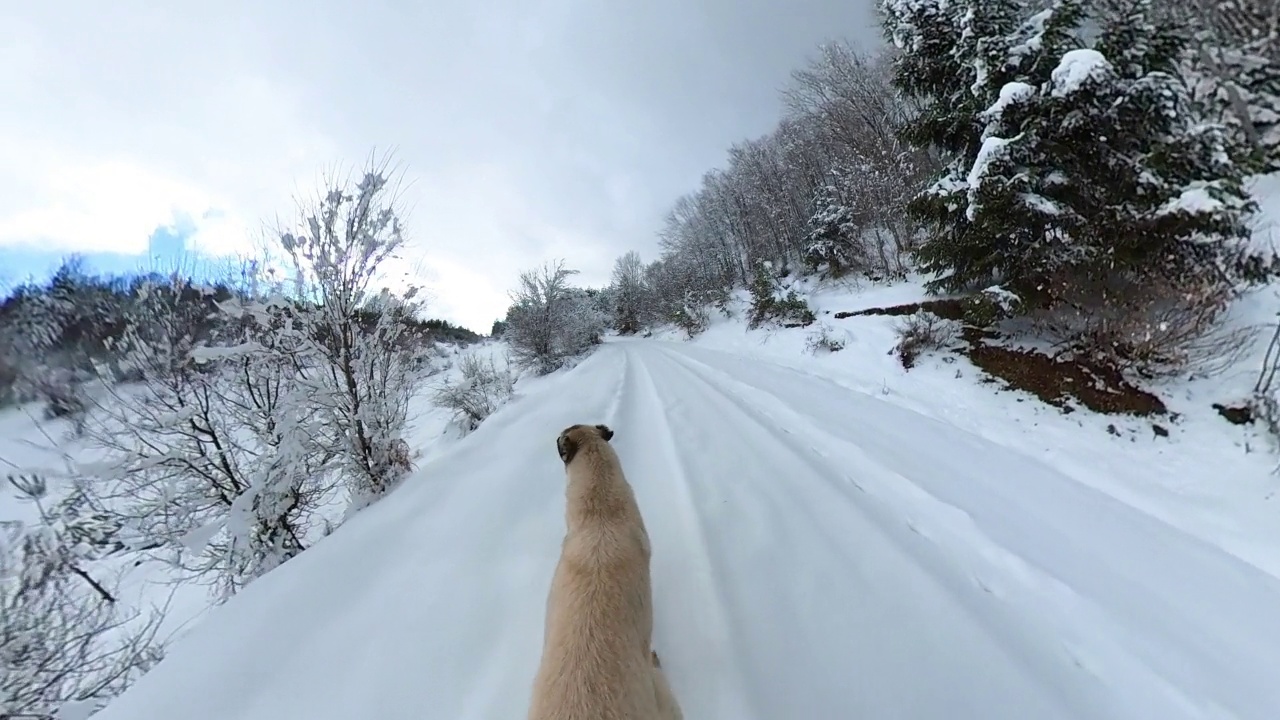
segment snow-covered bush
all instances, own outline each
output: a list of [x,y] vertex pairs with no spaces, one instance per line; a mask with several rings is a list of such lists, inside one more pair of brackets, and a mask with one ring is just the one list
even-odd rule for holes
[[515,379],[509,367],[499,368],[492,357],[482,359],[476,352],[462,356],[457,363],[461,377],[456,381],[444,384],[435,391],[433,399],[436,405],[451,410],[455,413],[455,422],[467,432],[474,430],[489,416],[509,400],[513,392]]
[[606,326],[606,319],[585,290],[571,286],[567,280],[579,271],[567,268],[561,260],[520,274],[520,287],[512,293],[513,303],[506,314],[504,337],[511,346],[513,357],[517,364],[544,375],[561,367],[570,359],[580,355],[599,342]]
[[383,280],[387,261],[396,259],[405,246],[397,199],[385,165],[370,165],[356,181],[330,178],[319,199],[301,207],[297,230],[282,232],[278,238],[289,259],[294,280],[284,287],[288,297],[310,302],[308,311],[299,315],[306,354],[320,365],[314,379],[313,407],[342,437],[334,449],[349,491],[353,511],[382,496],[404,477],[405,468],[395,460],[406,424],[409,402],[422,379],[414,370],[425,340],[413,322],[422,307],[416,300],[417,287],[397,295],[374,284]]
[[774,275],[771,264],[767,262],[761,262],[757,264],[750,289],[751,303],[749,323],[752,328],[770,322],[788,326],[806,326],[811,324],[817,319],[806,302],[792,289],[783,289]]
[[845,348],[846,342],[845,334],[837,331],[826,323],[822,323],[819,327],[809,333],[806,339],[806,350],[812,354],[837,352]]
[[[124,612],[114,598],[114,591],[104,580],[94,579],[76,563],[84,557],[85,536],[69,531],[64,516],[51,523],[50,512],[41,507],[42,523],[28,527],[16,522],[0,522],[0,717],[51,719],[74,709],[81,717],[99,709],[160,660],[163,651],[156,638],[160,617]],[[11,478],[13,485],[30,501],[39,504],[46,492],[41,478]]]
[[897,324],[895,329],[898,339],[893,351],[897,356],[905,369],[913,368],[919,356],[926,352],[947,348],[955,341],[960,329],[955,321],[945,319],[925,310],[919,310]]
[[216,346],[193,346],[184,317],[189,310],[177,300],[190,282],[174,278],[171,286],[148,292],[144,306],[146,322],[128,328],[119,341],[122,350],[146,381],[124,388],[108,387],[88,419],[86,435],[104,457],[88,469],[117,523],[134,544],[152,547],[156,556],[174,566],[179,580],[191,579],[211,584],[221,599],[304,550],[316,513],[335,488],[343,431],[324,413],[325,367],[308,354],[307,325],[298,318],[306,312],[285,299],[238,302],[225,307],[235,320]]
[[[87,437],[104,458],[86,471],[94,475],[122,529],[178,570],[178,578],[209,583],[222,599],[303,551],[328,522],[319,512],[339,499],[345,486],[349,511],[357,510],[391,488],[410,469],[410,453],[403,437],[408,401],[425,373],[420,372],[427,339],[410,291],[404,297],[373,288],[383,264],[404,243],[385,175],[373,167],[354,186],[332,181],[314,207],[303,210],[302,232],[279,235],[292,272],[283,278],[270,271],[271,263],[247,263],[235,293],[218,292],[177,276],[153,279],[139,288],[138,300],[113,346],[120,364],[140,380],[132,386],[107,385],[88,422]],[[199,340],[191,330],[206,327]]]
[[1022,300],[1015,294],[997,284],[968,297],[962,303],[962,311],[965,322],[976,327],[985,328],[1018,314]]
[[687,338],[691,339],[706,330],[710,322],[710,314],[707,303],[701,302],[698,294],[691,290],[687,290],[679,302],[670,305],[667,316],[670,321],[685,332]]

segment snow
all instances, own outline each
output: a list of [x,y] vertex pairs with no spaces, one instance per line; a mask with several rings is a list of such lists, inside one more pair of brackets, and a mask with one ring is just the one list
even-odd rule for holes
[[214,360],[240,357],[261,349],[261,345],[255,342],[247,342],[232,346],[204,346],[193,348],[190,352],[191,357],[198,363],[206,363]]
[[977,195],[990,164],[1002,155],[1006,146],[1017,141],[1022,137],[1021,133],[1013,138],[1003,138],[995,136],[985,137],[967,177],[967,182],[969,202],[966,211],[966,217],[972,222],[977,212]]
[[[1240,452],[1223,421],[1217,433],[1190,420],[1161,441],[1131,432],[1140,422],[1068,415],[953,376],[962,366],[927,360],[907,374],[884,352],[892,340],[892,317],[831,318],[830,312],[920,299],[918,284],[831,289],[812,295],[820,319],[846,331],[847,349],[811,358],[800,350],[811,328],[748,333],[740,319],[719,319],[694,342],[651,339],[612,340],[571,370],[521,381],[521,393],[470,434],[421,463],[414,477],[306,552],[251,584],[173,646],[167,659],[96,717],[102,720],[402,717],[453,719],[522,717],[539,655],[545,599],[563,530],[563,471],[553,445],[558,429],[576,422],[607,422],[652,534],[656,646],[687,718],[747,720],[798,717],[1270,718],[1280,699],[1280,529],[1260,493],[1274,484],[1265,456]],[[1122,437],[1103,432],[1105,422],[1120,424]]]
[[1214,212],[1224,206],[1221,201],[1213,197],[1209,190],[1209,185],[1201,181],[1183,189],[1179,196],[1171,199],[1157,210],[1157,215],[1180,213],[1198,214]]
[[1058,65],[1051,73],[1052,93],[1054,97],[1063,97],[1074,93],[1087,82],[1111,70],[1111,65],[1103,55],[1095,49],[1081,48],[1068,51],[1061,58]]
[[1035,88],[1026,82],[1015,81],[1007,83],[1001,88],[997,100],[982,113],[982,117],[990,121],[998,121],[1007,107],[1027,99],[1035,94]]

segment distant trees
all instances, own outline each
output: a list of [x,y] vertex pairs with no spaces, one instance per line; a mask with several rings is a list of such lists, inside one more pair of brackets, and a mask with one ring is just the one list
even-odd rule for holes
[[513,357],[518,364],[542,374],[552,372],[599,341],[607,323],[605,314],[587,291],[571,285],[569,279],[579,271],[566,267],[562,259],[521,273],[519,287],[511,293],[513,303],[507,312],[503,337],[510,345]]
[[853,275],[882,279],[904,276],[909,253],[918,243],[918,230],[904,215],[905,204],[923,184],[926,173],[935,163],[928,152],[913,149],[900,141],[897,131],[914,110],[891,85],[886,61],[836,42],[822,47],[817,58],[795,73],[785,96],[787,114],[772,133],[732,145],[725,168],[706,172],[698,190],[677,200],[659,232],[660,258],[644,266],[633,252],[618,258],[611,287],[617,299],[617,327],[623,334],[666,321],[695,334],[707,325],[709,307],[726,308],[731,290],[750,286],[761,263],[767,263],[776,278],[814,271],[834,277]]
[[628,335],[638,332],[643,325],[646,315],[650,312],[649,291],[645,283],[643,262],[637,252],[631,251],[616,259],[612,277],[612,286],[615,305],[614,316],[614,325],[620,334]]
[[[169,286],[176,277],[185,288],[175,302],[190,306],[185,329],[197,343],[206,343],[230,321],[230,317],[218,309],[218,303],[245,296],[251,285],[285,281],[281,276],[267,278],[264,263],[248,263],[240,267],[175,268],[172,272],[151,272],[134,275],[110,276],[90,274],[80,258],[71,255],[47,282],[21,284],[0,300],[0,407],[17,402],[44,401],[49,416],[76,418],[84,409],[83,391],[97,382],[114,383],[139,380],[124,360],[118,339],[127,326],[144,327],[147,318],[138,311],[146,302],[144,293]],[[396,314],[406,338],[413,337],[416,342],[472,343],[480,339],[476,333],[443,320],[422,318],[401,312]],[[369,332],[378,323],[378,313],[372,305],[355,312],[363,332]],[[300,305],[315,304],[312,298],[296,297],[291,300]],[[197,268],[204,280],[199,283],[188,282]],[[290,266],[286,252],[282,266]]]

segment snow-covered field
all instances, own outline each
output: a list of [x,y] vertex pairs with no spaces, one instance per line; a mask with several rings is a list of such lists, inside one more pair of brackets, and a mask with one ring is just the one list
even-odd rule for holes
[[[1116,419],[1069,415],[954,376],[974,369],[934,359],[905,374],[886,353],[892,342],[887,318],[830,321],[851,335],[845,351],[814,359],[800,353],[807,329],[748,334],[738,321],[721,321],[696,341],[613,340],[572,370],[522,382],[518,396],[473,433],[423,458],[411,480],[333,534],[213,611],[171,649],[168,658],[98,716],[104,720],[400,717],[465,719],[523,716],[540,649],[544,601],[563,531],[563,471],[553,445],[559,429],[574,422],[608,422],[653,536],[657,648],[688,718],[1273,718],[1280,699],[1280,523],[1273,522],[1271,456],[1242,450],[1243,431],[1204,412],[1190,413],[1163,439],[1138,430],[1117,438],[1102,429]],[[832,292],[816,301],[820,311],[855,299]],[[859,303],[890,303],[862,292]]]

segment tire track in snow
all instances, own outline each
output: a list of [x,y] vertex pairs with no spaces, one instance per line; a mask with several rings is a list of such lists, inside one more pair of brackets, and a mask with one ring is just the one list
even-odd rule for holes
[[[1135,636],[1128,622],[1117,622],[1108,608],[985,533],[970,515],[873,459],[861,446],[832,434],[832,430],[793,408],[795,398],[785,397],[767,383],[748,385],[721,369],[668,349],[663,354],[730,400],[742,411],[773,431],[815,470],[813,487],[845,475],[850,464],[864,466],[866,491],[860,493],[843,484],[830,485],[846,496],[851,506],[873,522],[944,584],[970,609],[973,616],[1041,673],[1061,662],[1044,653],[1060,645],[1059,654],[1095,676],[1090,688],[1080,687],[1076,678],[1077,695],[1093,695],[1123,718],[1158,712],[1161,717],[1267,717],[1268,697],[1275,694],[1275,683],[1268,685],[1266,662],[1241,662],[1248,654],[1234,656],[1235,669],[1221,664],[1230,646],[1211,633],[1183,638],[1179,625],[1164,626],[1166,657],[1152,651],[1151,640]],[[1167,657],[1171,642],[1182,641],[1181,656]],[[1125,678],[1123,690],[1114,691],[1106,686],[1114,678]],[[745,395],[770,397],[769,410]],[[1206,669],[1224,674],[1206,683]],[[900,532],[904,526],[918,536],[915,541]],[[1239,693],[1222,689],[1237,683]],[[1245,651],[1254,650],[1247,642],[1238,646]],[[973,593],[974,586],[988,595]],[[1097,710],[1085,714],[1096,718]]]
[[[1015,483],[1000,471],[1005,452],[989,453],[989,442],[921,417],[913,427],[967,453],[966,460],[989,456],[977,474],[953,463],[960,457],[940,457],[923,447],[909,455],[900,454],[908,444],[873,426],[854,438],[831,414],[817,421],[827,397],[809,397],[815,406],[795,409],[803,384],[816,382],[861,404],[880,406],[878,401],[807,375],[801,380],[786,372],[763,383],[773,365],[751,364],[736,356],[725,359],[744,371],[744,379],[674,349],[667,354],[759,414],[781,414],[777,425],[792,424],[852,461],[878,466],[889,483],[880,483],[876,498],[856,497],[854,502],[868,510],[873,499],[884,506],[886,527],[891,530],[897,514],[916,518],[913,530],[932,539],[944,563],[943,543],[949,539],[965,549],[975,584],[1021,610],[1021,623],[1050,627],[1076,663],[1102,678],[1146,678],[1153,694],[1210,717],[1272,717],[1280,701],[1280,681],[1275,673],[1275,648],[1280,645],[1280,583],[1233,555],[1061,475],[1031,459],[1015,456]],[[892,426],[904,420],[904,410],[890,406],[882,407]],[[937,482],[937,469],[947,469],[952,482]],[[1123,700],[1137,702],[1131,679]]]
[[641,506],[651,539],[655,621],[654,644],[686,718],[733,718],[737,720],[770,720],[751,711],[750,689],[737,667],[738,645],[725,615],[727,598],[720,575],[708,552],[708,530],[693,501],[686,472],[675,446],[667,414],[670,409],[658,399],[656,386],[642,363],[627,361],[625,381],[615,411],[618,449]]
[[[1033,615],[1012,614],[1009,607],[975,586],[979,577],[955,565],[956,551],[922,537],[911,538],[903,519],[891,513],[902,509],[901,503],[870,515],[858,502],[860,494],[852,489],[846,467],[827,459],[817,445],[807,442],[771,414],[751,405],[669,354],[658,354],[659,361],[650,361],[653,351],[643,351],[648,365],[663,366],[664,389],[679,397],[696,397],[700,406],[728,405],[715,416],[722,421],[737,420],[736,432],[763,436],[749,447],[772,449],[792,466],[815,478],[842,479],[844,484],[809,483],[815,496],[807,502],[792,494],[789,506],[781,503],[773,521],[806,515],[838,563],[852,569],[866,558],[852,551],[847,521],[858,517],[864,521],[863,532],[891,545],[904,563],[930,579],[938,596],[948,598],[948,610],[962,614],[955,620],[985,634],[989,650],[997,651],[1026,688],[1038,685],[1042,701],[1049,697],[1071,716],[1133,717],[1135,708],[1161,707],[1160,716],[1201,716],[1177,689],[1115,647],[1107,648],[1112,663],[1123,666],[1131,680],[1144,679],[1139,688],[1130,683],[1121,697],[1094,678],[1079,672],[1080,661],[1060,646],[1061,629]],[[879,478],[879,484],[893,480],[910,491],[906,499],[919,510],[916,525],[932,525],[933,532],[969,550],[980,548],[976,556],[969,551],[968,565],[983,568],[985,577],[1005,578],[1014,569],[1017,583],[1027,581],[1027,571],[1001,548],[965,532],[973,528],[964,515],[910,486],[909,481],[891,473],[889,478]],[[824,437],[802,424],[792,425],[807,438]],[[1109,645],[1105,638],[1086,644],[1095,653]],[[869,474],[887,474],[863,456]],[[767,481],[754,487],[763,493],[772,492]],[[842,510],[840,520],[832,514]],[[911,621],[905,613],[899,620]],[[763,666],[759,676],[768,676]]]
[[794,492],[794,476],[818,473],[807,457],[782,441],[777,430],[751,416],[726,395],[651,347],[632,350],[653,378],[663,405],[671,414],[675,444],[686,469],[690,498],[706,524],[720,529],[707,548],[734,594],[724,607],[743,648],[742,664],[760,717],[988,717],[996,707],[1010,712],[1008,717],[1104,717],[1081,698],[1067,697],[1005,653],[1007,649],[978,627],[934,577],[838,496],[807,497]]

